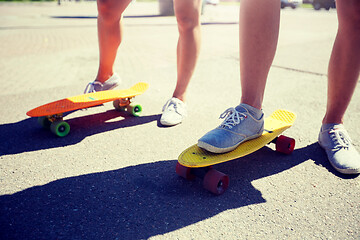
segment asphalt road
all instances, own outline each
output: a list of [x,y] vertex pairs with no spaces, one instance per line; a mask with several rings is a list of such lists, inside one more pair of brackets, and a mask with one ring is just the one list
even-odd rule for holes
[[[144,107],[143,117],[136,118],[113,111],[111,104],[67,115],[72,130],[66,138],[58,138],[38,126],[35,119],[28,118],[25,112],[47,102],[82,93],[87,83],[93,80],[97,72],[98,56],[96,18],[96,4],[92,2],[64,2],[60,7],[55,3],[0,3],[0,79],[2,88],[0,102],[0,239],[360,239],[360,188],[358,176],[346,176],[335,172],[328,162],[324,153],[317,143],[317,137],[326,104],[327,65],[337,28],[336,11],[315,11],[310,9],[282,10],[280,36],[277,53],[269,75],[263,107],[266,115],[279,108],[284,108],[298,113],[296,123],[285,134],[296,139],[296,149],[292,155],[286,156],[276,153],[270,145],[246,157],[218,166],[219,170],[230,175],[230,187],[226,193],[217,197],[203,189],[199,180],[186,181],[175,174],[176,159],[185,148],[193,144],[205,133],[220,123],[218,116],[227,108],[238,104],[240,97],[238,49],[238,5],[206,6],[202,21],[203,42],[201,55],[195,74],[188,90],[188,116],[182,125],[169,128],[159,127],[161,108],[174,89],[176,76],[176,42],[178,36],[175,17],[158,17],[158,4],[137,2],[129,7],[124,17],[125,35],[115,66],[123,80],[124,89],[141,80],[150,83],[149,91],[136,98]],[[345,124],[356,148],[360,151],[360,90],[358,85],[345,119]]]

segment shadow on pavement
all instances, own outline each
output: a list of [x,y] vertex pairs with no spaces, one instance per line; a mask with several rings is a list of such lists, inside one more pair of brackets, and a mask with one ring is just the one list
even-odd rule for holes
[[[97,19],[97,16],[52,16],[49,18],[60,19]],[[157,18],[166,17],[168,16],[156,15],[125,15],[124,18],[134,19],[139,18]],[[235,25],[239,23],[238,21],[230,21],[226,22],[201,22],[201,25]],[[146,24],[149,26],[157,25],[158,26],[165,25],[163,26],[173,25],[175,24],[171,24],[167,23],[168,24]],[[129,25],[135,25],[133,24],[126,24]],[[143,24],[140,25],[144,26]],[[139,24],[134,24],[137,25]]]
[[[125,128],[149,123],[154,121],[158,121],[161,115],[154,115],[137,117],[133,117],[125,113],[119,112],[115,110],[110,110],[105,112],[71,119],[64,119],[71,125],[71,130],[68,136],[61,138],[57,137],[47,129],[43,129],[37,122],[37,118],[28,118],[19,122],[0,125],[0,130],[1,134],[0,139],[0,155],[16,154],[26,152],[60,147],[77,144],[87,137],[93,135],[104,132],[115,130],[121,128]],[[124,118],[115,122],[110,120],[118,118],[121,117]]]
[[[51,18],[60,19],[97,19],[97,16],[51,16]],[[159,17],[163,17],[165,16],[157,15],[125,15],[124,18],[150,18]]]
[[176,160],[168,160],[128,167],[111,171],[90,174],[57,180],[44,185],[34,187],[9,195],[0,196],[0,239],[7,239],[146,239],[153,236],[170,232],[212,217],[224,211],[266,202],[260,191],[253,187],[252,181],[280,173],[311,159],[317,164],[327,166],[327,162],[319,145],[315,143],[304,148],[295,150],[292,155],[281,155],[266,147],[244,158],[219,165],[217,169],[230,175],[230,186],[227,192],[220,196],[215,196],[201,188],[201,180],[187,181],[175,175]]

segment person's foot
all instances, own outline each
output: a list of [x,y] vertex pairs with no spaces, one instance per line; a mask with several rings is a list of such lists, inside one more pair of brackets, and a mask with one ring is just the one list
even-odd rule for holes
[[355,147],[351,144],[351,140],[346,130],[342,124],[323,124],[320,131],[318,141],[321,147],[324,149],[331,164],[335,169],[341,173],[346,174],[360,174],[360,156]]
[[161,124],[165,126],[173,126],[178,124],[182,122],[187,113],[186,106],[186,104],[179,99],[174,97],[167,101],[163,108],[163,112],[160,121]]
[[88,84],[85,89],[84,93],[89,93],[103,91],[110,90],[115,88],[118,87],[121,81],[121,79],[117,73],[114,73],[110,78],[103,83],[97,80],[94,81],[89,83]]
[[210,152],[217,153],[223,153],[228,152],[233,150],[243,142],[252,139],[256,138],[262,135],[264,127],[264,115],[262,110],[257,109],[250,106],[246,104],[241,104],[235,108],[230,108],[225,111],[220,117],[225,119],[220,126],[214,129],[207,133],[202,137],[198,141],[198,146]]

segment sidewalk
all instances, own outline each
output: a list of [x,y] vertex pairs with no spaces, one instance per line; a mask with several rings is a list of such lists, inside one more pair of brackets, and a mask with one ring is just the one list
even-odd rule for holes
[[[66,138],[56,138],[50,133],[39,128],[35,120],[24,115],[29,110],[47,102],[82,93],[87,83],[95,78],[98,65],[96,2],[63,2],[60,7],[55,3],[6,3],[0,2],[0,71],[2,91],[0,105],[0,238],[29,239],[285,239],[359,239],[360,233],[359,176],[349,177],[336,173],[326,159],[325,154],[316,142],[326,103],[327,65],[336,31],[337,23],[335,11],[315,11],[308,9],[283,9],[278,50],[270,72],[264,102],[265,115],[280,107],[296,112],[298,117],[294,126],[284,133],[296,139],[296,149],[291,156],[278,155],[271,145],[245,158],[220,165],[217,169],[230,175],[230,187],[224,195],[215,197],[203,189],[200,181],[186,182],[175,174],[176,158],[185,148],[193,144],[206,132],[220,123],[218,116],[227,108],[238,104],[240,96],[238,49],[238,6],[227,5],[207,6],[202,21],[203,42],[200,59],[188,92],[188,117],[182,125],[169,128],[160,128],[158,122],[163,104],[170,97],[175,86],[176,72],[176,44],[178,35],[175,17],[158,17],[158,2],[137,2],[127,9],[124,20],[125,34],[115,66],[123,80],[123,86],[127,87],[138,81],[150,83],[150,90],[136,99],[143,105],[143,117],[135,118],[113,111],[111,105],[73,113],[66,118],[73,129]],[[344,121],[356,147],[360,151],[360,90],[358,86]]]

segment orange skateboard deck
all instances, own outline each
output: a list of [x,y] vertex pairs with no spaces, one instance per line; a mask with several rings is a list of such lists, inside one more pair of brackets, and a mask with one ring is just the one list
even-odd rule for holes
[[85,94],[71,97],[52,102],[38,107],[31,110],[26,113],[29,117],[39,117],[38,120],[43,127],[49,128],[55,134],[60,137],[66,136],[70,131],[70,125],[63,120],[63,115],[64,113],[87,108],[96,106],[113,101],[114,108],[121,111],[127,111],[134,116],[139,116],[142,110],[141,105],[133,103],[132,101],[134,97],[143,93],[148,89],[149,85],[143,82],[139,82],[128,89],[103,91]]
[[241,144],[235,149],[227,153],[220,154],[212,153],[198,147],[196,144],[183,151],[178,158],[178,162],[176,168],[176,173],[186,179],[192,179],[198,176],[203,177],[204,181],[203,182],[204,188],[215,194],[219,195],[226,191],[229,184],[229,177],[226,175],[212,168],[213,165],[223,163],[232,160],[237,159],[252,153],[260,149],[270,143],[276,143],[276,151],[287,154],[291,154],[295,146],[295,140],[281,135],[284,131],[292,126],[296,118],[296,114],[285,110],[276,110],[270,116],[265,119],[263,134],[258,138],[247,141]]

